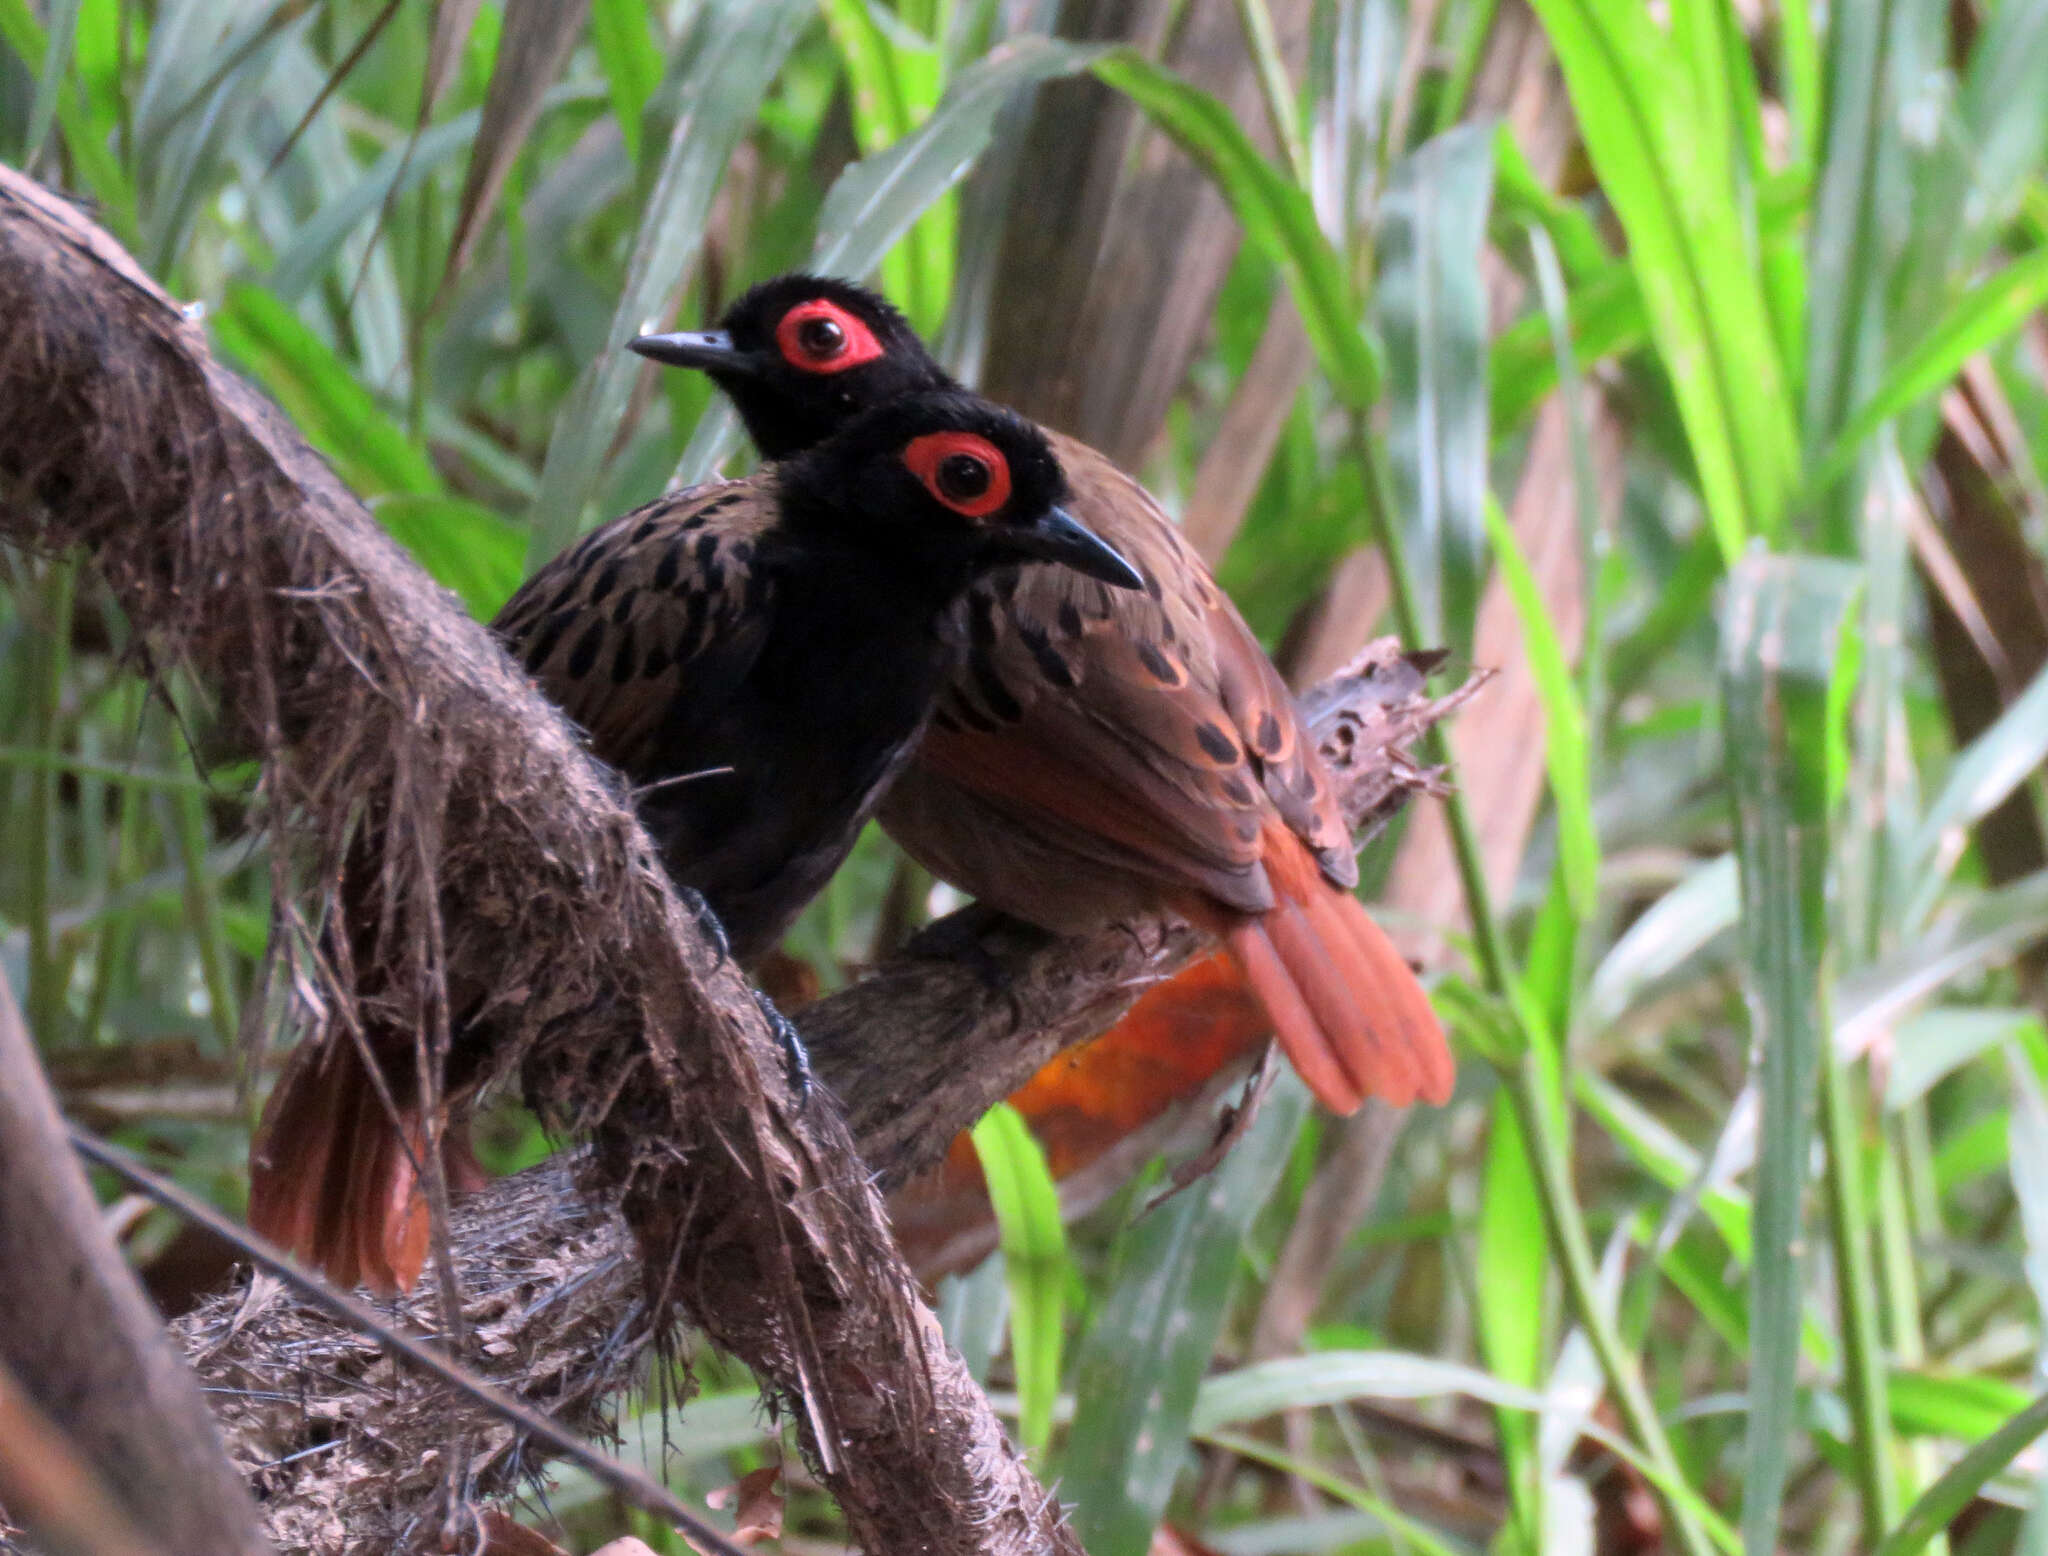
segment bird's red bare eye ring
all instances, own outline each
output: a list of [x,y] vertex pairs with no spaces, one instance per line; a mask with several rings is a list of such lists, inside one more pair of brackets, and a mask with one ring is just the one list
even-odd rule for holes
[[[997,511],[1008,502],[1011,492],[1011,477],[1007,461],[997,448],[983,437],[963,432],[935,432],[916,437],[904,448],[903,461],[939,503],[966,517],[979,518]],[[986,472],[986,483],[978,493],[960,492],[958,481],[948,481],[947,463],[955,459],[976,461]]]
[[787,362],[800,370],[820,374],[838,373],[882,357],[883,349],[870,328],[854,314],[827,299],[816,299],[798,304],[785,313],[776,328],[776,344]]

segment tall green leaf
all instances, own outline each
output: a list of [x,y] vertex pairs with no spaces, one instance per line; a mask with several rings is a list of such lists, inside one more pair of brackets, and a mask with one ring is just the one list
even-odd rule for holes
[[[1832,12],[1826,52],[1827,108],[1808,257],[1809,307],[1803,437],[1810,462],[1830,443],[1878,379],[1886,354],[1886,300],[1910,188],[1910,170],[1900,126],[1900,90],[1928,61],[1927,22],[1946,13],[1937,0],[1878,0]],[[1834,480],[1820,494],[1823,544],[1830,550],[1850,549],[1860,481]]]
[[1704,144],[1697,132],[1696,95],[1689,73],[1640,0],[1532,0],[1561,63],[1579,125],[1605,195],[1622,221],[1660,355],[1670,378],[1710,517],[1727,561],[1732,562],[1750,533],[1776,534],[1797,475],[1797,423],[1759,279],[1750,263],[1724,146]]
[[243,284],[233,286],[210,322],[216,341],[284,405],[308,440],[326,456],[357,493],[368,498],[389,493],[438,494],[443,486],[429,459],[387,415],[345,362],[267,289]]
[[1762,1115],[1754,1219],[1755,1258],[1751,1291],[1751,1355],[1742,1521],[1744,1547],[1753,1556],[1774,1552],[1794,1421],[1801,1305],[1801,1207],[1806,1185],[1820,1044],[1827,1029],[1829,819],[1846,780],[1845,685],[1855,662],[1853,624],[1861,574],[1843,562],[1752,553],[1735,569],[1722,621],[1721,674],[1728,778],[1734,802],[1747,985],[1751,995]]
[[1210,175],[1246,231],[1282,269],[1323,370],[1342,401],[1357,408],[1370,405],[1378,396],[1382,374],[1377,349],[1361,329],[1344,262],[1321,233],[1310,197],[1265,159],[1229,110],[1214,97],[1132,51],[1118,50],[1102,56],[1093,66],[1097,77],[1127,96]]
[[1049,1445],[1054,1407],[1059,1389],[1065,1296],[1072,1275],[1057,1191],[1040,1146],[1021,1115],[1007,1103],[996,1106],[973,1127],[972,1136],[995,1215],[1010,1292],[1012,1353],[1020,1402],[1020,1438],[1027,1452],[1040,1459]]
[[1586,713],[1562,643],[1528,561],[1504,515],[1489,496],[1481,501],[1486,527],[1505,587],[1518,619],[1544,719],[1545,758],[1557,820],[1559,856],[1573,916],[1581,923],[1591,919],[1597,904],[1600,857],[1592,810],[1590,762]]
[[1395,166],[1382,204],[1378,232],[1379,271],[1373,304],[1386,352],[1390,463],[1410,560],[1416,579],[1422,629],[1430,640],[1468,648],[1484,571],[1486,545],[1487,365],[1488,304],[1481,269],[1495,158],[1494,136],[1482,126],[1462,126],[1430,140]]
[[1143,1218],[1123,1236],[1118,1276],[1081,1347],[1075,1375],[1076,1415],[1062,1459],[1061,1492],[1075,1501],[1074,1526],[1090,1556],[1144,1556],[1184,1459],[1197,1395],[1214,1349],[1246,1231],[1274,1188],[1306,1109],[1306,1092],[1290,1071],[1277,1079],[1249,1130],[1215,1172]]

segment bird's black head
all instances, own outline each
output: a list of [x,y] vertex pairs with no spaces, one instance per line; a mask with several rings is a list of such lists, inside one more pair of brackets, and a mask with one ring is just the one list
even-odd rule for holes
[[953,386],[899,311],[875,293],[847,281],[790,273],[755,285],[727,309],[716,330],[641,336],[629,348],[662,364],[702,368],[731,400],[764,459],[782,459],[826,439],[860,413],[907,393]]
[[1120,555],[1066,512],[1067,480],[1043,432],[1025,419],[962,390],[948,389],[907,394],[863,413],[830,438],[780,464],[778,480],[785,524],[792,533],[878,552],[946,595],[957,593],[982,572],[1025,561],[1054,562],[1119,587],[1142,588],[1142,578]]

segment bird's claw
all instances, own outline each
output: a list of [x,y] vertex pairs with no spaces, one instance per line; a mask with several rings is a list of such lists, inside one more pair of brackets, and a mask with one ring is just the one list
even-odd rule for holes
[[797,1028],[766,993],[756,988],[752,996],[783,1051],[786,1082],[801,1109],[808,1101],[814,1084],[811,1063],[807,1048]]
[[697,928],[714,950],[714,969],[722,966],[731,958],[730,943],[722,923],[702,893],[686,886],[680,886],[677,891],[681,902],[691,915]]

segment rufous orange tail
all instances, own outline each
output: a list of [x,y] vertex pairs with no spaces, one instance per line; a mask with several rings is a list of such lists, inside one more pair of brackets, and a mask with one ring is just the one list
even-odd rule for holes
[[[250,1227],[346,1288],[364,1286],[384,1296],[412,1288],[425,1261],[430,1218],[418,1170],[428,1140],[417,1103],[394,1086],[395,1118],[387,1107],[353,1041],[345,1035],[292,1055],[268,1104],[251,1154]],[[442,1156],[451,1189],[472,1189],[484,1178],[470,1151],[466,1120],[454,1120],[442,1133]]]
[[1336,1113],[1349,1114],[1371,1095],[1402,1107],[1420,1098],[1438,1105],[1449,1100],[1456,1074],[1440,1023],[1411,968],[1355,897],[1324,880],[1307,848],[1277,821],[1265,828],[1263,860],[1277,900],[1263,915],[1236,919],[1221,927],[1226,946],[1271,1019],[1284,1052],[1319,1101]]

